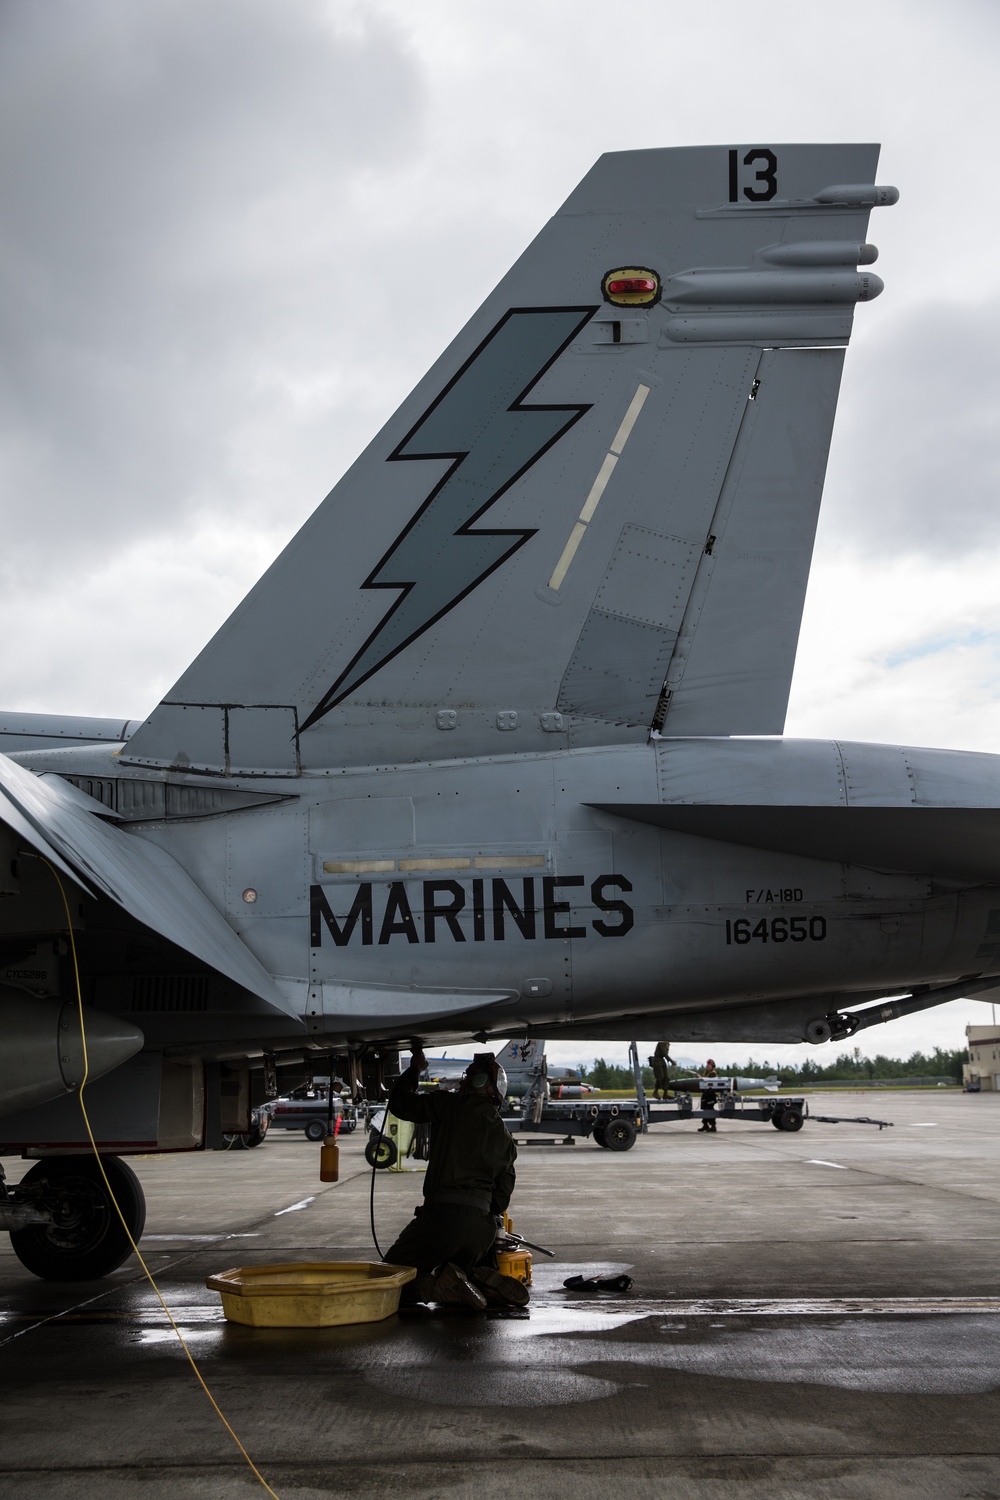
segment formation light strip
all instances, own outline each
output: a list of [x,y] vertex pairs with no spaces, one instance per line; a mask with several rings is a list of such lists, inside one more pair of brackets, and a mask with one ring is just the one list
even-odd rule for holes
[[[453,856],[410,858],[399,858],[398,869],[400,873],[442,870],[495,869],[526,869],[545,868],[547,856],[540,854],[528,855],[509,855]],[[363,860],[325,860],[322,865],[323,873],[334,875],[389,873],[396,872],[397,862],[394,858]]]
[[554,591],[559,591],[584,536],[587,526],[591,521],[625,445],[629,438],[651,388],[641,383],[637,389],[587,496],[582,509],[547,585]]

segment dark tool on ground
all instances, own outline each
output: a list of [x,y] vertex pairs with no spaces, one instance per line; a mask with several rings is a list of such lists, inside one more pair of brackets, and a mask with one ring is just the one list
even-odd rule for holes
[[576,1275],[566,1279],[563,1283],[564,1288],[572,1290],[596,1290],[626,1292],[633,1286],[633,1278],[624,1273],[616,1276],[606,1277]]
[[555,1258],[556,1252],[553,1251],[527,1240],[515,1232],[508,1232],[497,1239],[497,1250],[515,1250],[524,1248],[541,1253],[550,1258]]

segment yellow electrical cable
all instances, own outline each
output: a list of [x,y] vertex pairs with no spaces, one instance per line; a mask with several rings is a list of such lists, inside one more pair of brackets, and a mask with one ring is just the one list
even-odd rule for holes
[[45,857],[35,854],[49,868],[59,888],[65,911],[74,972],[83,1058],[83,1075],[79,1090],[79,1102],[88,1138],[109,1196],[134,1252],[174,1331],[196,1378],[208,1400],[254,1475],[273,1500],[280,1500],[256,1467],[239,1438],[216,1402],[155,1280],[139,1250],[109,1181],[94,1137],[84,1101],[84,1090],[88,1081],[89,1069],[80,977],[72,920],[65,890],[58,872]]

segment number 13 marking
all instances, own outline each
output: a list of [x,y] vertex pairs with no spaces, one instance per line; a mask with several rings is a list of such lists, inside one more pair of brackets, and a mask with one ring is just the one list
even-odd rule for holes
[[[774,198],[777,192],[777,159],[774,153],[766,148],[752,148],[742,159],[742,166],[751,167],[758,163],[764,163],[754,174],[754,182],[761,186],[745,186],[742,191],[744,197],[752,202],[767,202]],[[739,173],[738,150],[729,149],[729,203],[739,202]]]

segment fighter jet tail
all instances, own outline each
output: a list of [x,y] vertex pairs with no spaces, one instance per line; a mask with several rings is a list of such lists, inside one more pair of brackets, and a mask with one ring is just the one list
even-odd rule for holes
[[[866,235],[870,207],[894,200],[894,190],[875,188],[876,146],[741,146],[615,153],[601,159],[125,748],[123,761],[227,774],[295,774],[299,769],[494,754],[642,740],[647,734],[721,735],[781,732],[843,359],[856,304],[879,294]],[[398,289],[401,313],[420,296],[403,271]]]

